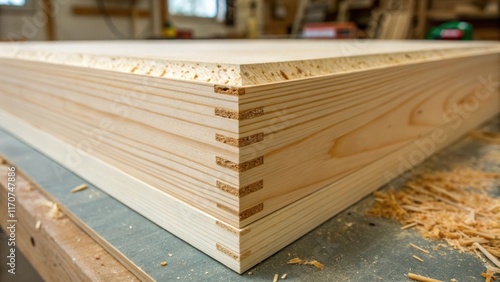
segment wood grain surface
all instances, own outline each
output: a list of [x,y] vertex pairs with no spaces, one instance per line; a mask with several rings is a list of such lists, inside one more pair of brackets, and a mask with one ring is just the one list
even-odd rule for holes
[[[89,57],[63,51],[70,45],[26,45],[0,61],[1,84],[0,126],[93,183],[109,194],[238,272],[244,271],[362,197],[493,116],[500,111],[499,85],[500,77],[498,44],[405,43],[369,42],[376,46],[357,55],[345,56],[339,46],[323,43],[309,45],[315,55],[301,53],[306,43],[292,43],[288,54],[276,55],[280,46],[286,49],[286,42],[275,43],[259,60],[241,53],[242,59],[233,61],[242,69],[244,64],[251,61],[249,77],[255,74],[272,77],[278,72],[282,79],[256,80],[249,87],[236,82],[226,86],[186,78],[175,79],[106,68],[94,64],[95,52],[104,50],[102,46],[82,43],[89,48]],[[132,54],[132,46],[138,46],[137,55],[148,50],[145,46],[123,43],[123,54]],[[218,59],[216,54],[211,58],[186,67],[194,71],[209,69],[202,64]],[[246,47],[229,43],[231,50],[221,64]],[[201,48],[186,42],[185,51],[180,51],[179,58]],[[322,71],[296,76],[290,73],[305,73],[301,63]],[[64,62],[49,51],[72,57],[70,63]],[[164,50],[149,57],[169,59]],[[226,77],[238,80],[238,75],[225,72]],[[293,222],[301,222],[301,228],[293,228]],[[220,45],[207,45],[209,49]],[[133,60],[144,59],[138,55]]]

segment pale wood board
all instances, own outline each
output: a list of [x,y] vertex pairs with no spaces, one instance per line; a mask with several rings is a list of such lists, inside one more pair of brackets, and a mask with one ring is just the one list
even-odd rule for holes
[[[358,53],[347,54],[340,43],[267,42],[252,47],[263,56],[241,55],[239,60],[232,57],[245,50],[254,50],[246,42],[230,43],[225,47],[219,43],[207,44],[207,50],[219,48],[207,61],[195,63],[201,46],[186,44],[176,59],[191,54],[191,64],[168,61],[166,50],[180,46],[175,44],[149,54],[155,65],[143,58],[118,57],[147,51],[145,46],[138,43],[123,43],[122,53],[113,58],[98,44],[82,43],[89,55],[68,52],[69,44],[20,46],[0,60],[1,83],[5,86],[0,93],[3,102],[0,106],[1,126],[105,190],[109,194],[236,271],[241,273],[397,175],[401,156],[411,159],[420,142],[427,142],[439,128],[447,137],[432,145],[436,149],[443,147],[500,111],[500,105],[497,81],[500,77],[498,44],[415,42],[368,42]],[[156,76],[154,66],[185,74],[200,71],[207,73],[193,76]],[[467,110],[467,116],[456,128],[454,107]],[[210,69],[215,60],[225,65],[232,61],[231,71]],[[418,162],[434,153],[435,149],[422,152]],[[291,51],[286,55],[279,55],[281,49],[289,46]],[[198,81],[198,77],[209,75],[210,83]],[[235,139],[251,140],[243,145],[235,145]],[[145,66],[150,69],[145,73],[135,71]],[[223,87],[213,83],[232,84]],[[131,74],[126,68],[133,64]],[[222,143],[218,135],[227,139]],[[292,228],[297,222],[301,228]],[[306,47],[312,50],[304,54]]]
[[[133,208],[144,214],[148,214],[147,209],[151,206],[164,207],[156,210],[148,217],[195,246],[238,272],[242,272],[276,251],[288,244],[322,222],[381,185],[388,180],[384,172],[389,171],[393,176],[398,175],[401,164],[400,158],[419,149],[414,142],[404,151],[397,152],[375,163],[366,169],[354,174],[349,178],[334,184],[335,190],[327,187],[268,216],[256,222],[241,230],[233,229],[241,235],[231,234],[231,228],[224,230],[215,224],[216,220],[207,215],[191,209],[184,203],[168,197],[170,203],[156,204],[157,200],[154,196],[149,201],[149,206],[128,204]],[[131,189],[143,187],[139,185],[133,185],[134,178],[123,174],[119,177],[112,177],[121,173],[104,164],[94,160],[80,172],[84,177],[91,178],[96,185],[108,182],[100,182],[95,176],[101,174],[106,175],[116,181],[125,180],[128,185],[120,184],[116,182],[115,186]],[[218,251],[216,247],[225,232],[227,237],[223,238],[225,245],[233,246],[235,254],[238,247],[242,248],[239,254],[246,254],[250,248],[251,253],[239,264],[233,259]],[[473,128],[477,121],[468,118],[461,126],[459,131],[449,127],[448,137],[445,143],[437,144],[437,149],[453,141],[456,137]],[[44,133],[32,128],[25,131],[30,137],[36,131],[36,139],[43,142],[58,144]],[[1,119],[17,129],[18,134],[23,139],[22,127],[26,127],[25,123],[9,119],[4,115]],[[53,150],[43,149],[58,160],[62,159],[56,155],[57,149],[60,145],[55,145]],[[120,194],[111,194],[122,201],[123,188]],[[293,217],[288,214],[299,211],[300,217]],[[93,159],[87,156],[87,161]],[[388,165],[388,159],[393,163]],[[358,187],[355,191],[351,187]],[[142,189],[142,196],[146,195]],[[294,226],[301,226],[300,230]],[[109,193],[111,189],[105,189]],[[368,178],[369,183],[365,183]]]
[[[388,281],[404,280],[408,268],[431,277],[446,278],[459,278],[468,280],[481,279],[480,273],[483,268],[481,261],[474,256],[441,248],[426,259],[430,263],[422,264],[414,261],[409,254],[408,243],[416,244],[430,250],[439,243],[422,239],[417,233],[409,229],[401,231],[399,225],[387,220],[367,217],[364,212],[372,205],[373,197],[369,197],[333,218],[262,263],[251,269],[252,274],[239,276],[205,256],[151,222],[139,216],[132,210],[124,207],[115,200],[90,185],[88,189],[80,193],[69,194],[64,185],[72,174],[76,179],[75,184],[85,181],[14,138],[0,131],[0,154],[9,156],[8,160],[15,160],[18,170],[28,171],[32,180],[41,182],[44,186],[32,185],[36,195],[40,190],[52,194],[65,210],[69,209],[75,216],[71,220],[82,221],[86,224],[78,224],[93,237],[100,236],[106,240],[98,242],[108,248],[111,244],[119,252],[112,252],[113,256],[128,257],[133,261],[132,271],[146,271],[150,276],[159,281],[179,277],[181,281],[223,281],[272,280],[275,273],[287,273],[287,279],[303,281],[337,281],[341,280],[368,281],[380,279]],[[500,146],[472,138],[467,138],[458,144],[442,153],[411,173],[416,175],[421,171],[446,169],[449,165],[465,166],[490,172],[499,170],[498,160],[494,158]],[[286,261],[295,256],[302,258],[317,259],[327,267],[321,271],[313,267],[287,265]],[[93,216],[96,210],[95,206],[107,207],[103,210],[120,213],[121,221]],[[138,248],[133,247],[145,231],[158,240],[152,240]],[[119,236],[103,227],[102,220],[117,230],[124,229],[128,236]],[[168,253],[173,257],[167,256],[168,267],[155,267],[158,261],[163,261]],[[146,256],[132,255],[144,248],[153,250]],[[498,116],[495,122],[487,129],[499,132]],[[393,189],[400,186],[403,180],[399,179],[389,185]],[[137,267],[142,264],[148,266],[142,270]],[[127,226],[133,226],[130,232],[126,231]],[[457,260],[461,262],[459,268],[456,264]],[[64,183],[59,180],[64,175]],[[17,175],[20,181],[24,177]]]
[[[188,83],[171,80],[164,89],[165,82],[151,77],[144,85],[134,84],[131,89],[140,88],[141,94],[120,93],[128,84],[123,84],[101,91],[98,85],[116,85],[110,76],[99,80],[94,73],[90,80],[79,68],[51,66],[45,66],[45,74],[38,74],[30,63],[6,61],[3,75],[5,110],[10,111],[82,150],[86,150],[113,165],[236,227],[242,227],[326,185],[411,141],[417,136],[445,123],[440,116],[447,108],[474,92],[482,84],[480,79],[496,81],[499,68],[489,63],[499,55],[484,55],[467,58],[458,58],[378,69],[251,87],[231,105],[232,109],[250,109],[261,106],[266,110],[264,115],[239,122],[212,116],[220,97],[225,108],[229,106],[224,99],[229,95],[209,95],[209,87],[201,85],[182,95],[186,105],[169,96],[178,96],[179,87]],[[264,164],[251,170],[239,173],[218,165],[214,160],[219,157],[238,164],[260,157],[264,157]],[[238,149],[215,140],[217,133],[235,138],[263,134],[264,140]],[[217,183],[221,182],[237,189],[255,184],[264,181],[263,189],[239,198],[218,188]],[[265,209],[247,218],[240,219],[238,215],[261,204]],[[498,97],[493,95],[484,103],[493,112],[498,111],[495,101]],[[68,150],[69,162],[78,160],[78,150]],[[204,116],[191,111],[189,107],[203,109]],[[27,76],[32,77],[33,87],[22,80]],[[309,177],[296,181],[298,173],[306,173]],[[88,80],[75,90],[69,85],[78,85],[81,80]],[[371,152],[359,158],[356,152],[367,151]],[[130,100],[129,104],[116,104],[121,99]],[[131,78],[135,76],[122,74],[117,77]],[[385,118],[367,123],[380,115]],[[406,116],[413,121],[407,123],[401,116]],[[13,67],[20,74],[10,74]],[[317,146],[317,139],[327,141]],[[381,129],[384,134],[371,134]],[[360,80],[364,81],[362,85],[352,83]],[[296,151],[303,152],[297,157]]]
[[[190,261],[196,260],[199,267],[213,266],[218,264],[207,256],[200,257],[198,251],[114,199],[94,186],[88,180],[83,179],[34,149],[18,140],[4,131],[0,129],[0,156],[17,167],[16,184],[21,187],[17,193],[18,205],[18,222],[30,232],[19,233],[21,250],[28,254],[30,260],[44,278],[53,281],[83,280],[96,281],[133,281],[134,277],[127,274],[122,276],[119,272],[113,273],[117,262],[109,259],[110,254],[121,263],[121,268],[126,267],[142,281],[167,281],[178,276],[186,277],[188,273],[175,272],[160,265],[161,261],[168,261],[171,266],[180,267]],[[60,220],[49,217],[50,209],[44,199],[58,203],[64,216]],[[89,186],[85,191],[74,193],[67,187],[74,187],[86,182]],[[29,234],[34,237],[40,247],[34,251],[24,249],[31,246]],[[197,272],[192,278],[196,280],[212,277],[213,273],[205,276],[204,272]],[[31,218],[24,213],[24,209],[37,209],[36,217]],[[219,270],[217,274],[235,274],[225,267]],[[100,262],[92,268],[92,264],[95,260],[94,254],[100,255]],[[42,224],[39,230],[35,230],[36,222],[35,218],[41,220]],[[30,182],[32,190],[28,190],[22,182]],[[96,253],[89,253],[88,248],[97,250]],[[59,254],[59,256],[46,258],[50,254]],[[101,271],[101,263],[104,263],[105,271]],[[100,245],[108,252],[98,250]],[[33,206],[29,206],[31,198],[34,202]],[[90,243],[94,239],[99,245]],[[85,244],[80,246],[78,240]],[[167,254],[173,254],[173,258]],[[57,241],[66,238],[61,242]]]

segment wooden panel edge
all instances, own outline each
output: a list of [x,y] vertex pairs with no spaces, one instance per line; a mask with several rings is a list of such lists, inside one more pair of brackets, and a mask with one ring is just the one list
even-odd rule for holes
[[246,110],[239,112],[222,108],[215,108],[214,112],[216,116],[217,116],[230,119],[239,120],[245,120],[255,118],[263,115],[264,111],[263,107],[257,107],[259,108],[255,108]]
[[216,133],[215,140],[222,143],[235,147],[239,148],[247,146],[264,140],[264,134],[265,133],[261,132],[252,135],[240,138],[233,138],[222,134]]
[[245,162],[239,163],[240,164],[225,159],[220,157],[216,156],[216,164],[220,166],[224,167],[237,172],[244,172],[256,167],[264,164],[264,158],[263,156],[255,158],[251,160]]
[[250,250],[241,254],[239,254],[233,251],[219,243],[216,243],[216,249],[221,252],[235,260],[239,262],[250,256],[251,252]]
[[241,87],[233,87],[221,85],[214,85],[214,92],[216,93],[229,95],[236,96],[240,96],[245,94],[246,90],[245,88]]
[[239,198],[243,197],[259,190],[263,188],[264,187],[263,180],[261,180],[240,188],[239,189],[230,185],[217,180],[216,183],[216,187],[223,191],[233,195]]
[[[173,222],[164,218],[172,218],[174,214],[193,212],[189,214],[190,220],[197,222],[208,220],[215,222],[216,218],[203,212],[193,209],[183,202],[165,193],[161,193],[155,189],[151,189],[145,194],[151,202],[158,202],[159,197],[166,204],[160,205],[162,211],[150,212],[143,206],[133,201],[125,203],[132,209],[145,216],[151,216],[150,220],[154,222],[171,233],[223,264],[236,272],[240,272],[240,265],[214,249],[212,244],[217,243],[217,238],[213,237],[213,232],[208,232],[198,224],[190,224],[184,221]],[[7,113],[0,111],[0,127],[2,127],[2,131],[12,134],[12,138],[16,138],[25,142],[35,150],[43,151],[52,156],[52,160],[62,163],[66,162],[67,152],[59,149],[68,145],[50,135]],[[144,187],[148,185],[133,178],[110,166],[98,161],[90,155],[82,156],[81,164],[74,166],[69,166],[68,170],[77,174],[84,179],[90,177],[101,176],[94,178],[100,180],[93,184],[100,188],[105,187],[127,186],[136,191],[142,191]],[[110,189],[102,189],[109,195],[122,202],[126,202],[121,191]],[[205,236],[210,244],[203,244],[203,241],[198,240],[200,235],[194,235],[193,232]],[[113,179],[115,185],[111,185],[103,180]],[[210,226],[204,226],[212,231],[218,227],[214,225]],[[187,225],[193,229],[189,232],[185,231]],[[237,241],[232,241],[231,246]]]
[[216,206],[220,209],[234,215],[238,216],[240,221],[242,221],[249,218],[254,215],[264,210],[264,204],[260,203],[254,206],[240,212],[237,211],[231,208],[221,204],[217,203]]
[[252,230],[249,228],[247,228],[240,230],[233,227],[218,220],[216,220],[216,226],[217,226],[239,237],[240,236],[242,236],[250,232]]

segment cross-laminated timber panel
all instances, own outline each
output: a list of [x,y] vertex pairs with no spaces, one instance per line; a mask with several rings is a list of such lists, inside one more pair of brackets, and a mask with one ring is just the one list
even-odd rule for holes
[[[90,180],[112,195],[180,237],[237,271],[245,270],[388,180],[403,154],[413,160],[418,146],[437,133],[440,137],[432,145],[436,150],[499,112],[498,89],[498,46],[494,44],[474,44],[466,45],[419,43],[417,47],[395,42],[393,51],[384,51],[378,43],[372,43],[379,52],[350,57],[305,58],[301,61],[273,62],[233,65],[225,61],[214,65],[213,74],[206,65],[172,63],[170,67],[184,72],[168,74],[168,65],[162,78],[155,76],[159,64],[149,66],[149,70],[139,74],[142,65],[130,64],[128,73],[105,60],[86,55],[86,66],[76,64],[76,55],[62,54],[63,60],[46,50],[36,56],[25,49],[0,60],[2,88],[2,126]],[[467,117],[455,130],[457,109],[467,109]],[[215,71],[234,73],[233,82]],[[200,76],[217,81],[213,83],[197,81]],[[328,44],[314,51],[328,53]],[[188,71],[193,78],[181,77]],[[420,154],[430,155],[433,149]]]

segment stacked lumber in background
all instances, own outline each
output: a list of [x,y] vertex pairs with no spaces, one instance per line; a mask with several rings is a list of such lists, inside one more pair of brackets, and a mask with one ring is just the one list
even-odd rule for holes
[[0,126],[78,174],[149,219],[236,271],[243,272],[374,190],[497,114],[500,109],[499,85],[500,45],[496,43],[465,43],[378,41],[207,41],[185,42],[121,42],[36,43],[0,44]]

